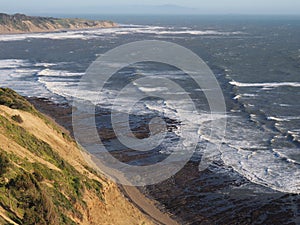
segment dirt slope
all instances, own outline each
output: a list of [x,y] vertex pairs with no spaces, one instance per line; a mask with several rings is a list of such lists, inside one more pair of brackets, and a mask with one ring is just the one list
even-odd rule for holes
[[[123,195],[115,184],[107,180],[87,165],[75,143],[54,123],[31,108],[22,108],[24,102],[17,104],[11,97],[11,93],[2,100],[1,96],[8,90],[0,89],[0,129],[0,223],[13,224],[79,224],[94,225],[104,224],[114,225],[155,224],[127,199]],[[4,100],[8,102],[7,107],[3,105]]]

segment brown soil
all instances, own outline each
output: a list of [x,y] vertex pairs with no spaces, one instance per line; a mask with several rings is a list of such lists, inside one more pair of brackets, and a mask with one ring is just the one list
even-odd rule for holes
[[[101,224],[106,225],[121,225],[134,224],[138,225],[145,224],[155,224],[150,217],[143,213],[121,193],[117,185],[102,176],[97,176],[93,174],[86,169],[87,164],[83,158],[82,152],[77,147],[75,142],[67,140],[60,132],[44,122],[45,121],[35,116],[30,113],[19,110],[11,109],[5,106],[0,106],[0,114],[10,120],[12,115],[20,115],[24,122],[18,125],[22,127],[35,136],[49,144],[54,150],[58,152],[61,157],[69,163],[82,174],[97,180],[103,184],[103,195],[105,200],[104,202],[100,201],[94,193],[86,190],[83,197],[88,206],[88,210],[81,209],[78,205],[78,209],[83,215],[83,220],[77,222],[84,225],[97,225]],[[34,162],[40,162],[52,169],[59,170],[55,166],[34,155],[28,150],[23,148],[10,139],[5,136],[0,126],[0,139],[1,137],[0,147],[4,150],[15,154],[20,157],[27,158]],[[1,217],[8,222],[11,222],[4,211],[0,209],[0,217]]]

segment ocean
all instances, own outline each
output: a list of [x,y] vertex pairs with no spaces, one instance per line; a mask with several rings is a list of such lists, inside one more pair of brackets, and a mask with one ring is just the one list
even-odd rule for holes
[[[95,100],[101,112],[97,120],[98,129],[111,130],[113,125],[107,116],[111,111],[112,103],[124,86],[141,77],[149,75],[157,77],[170,79],[183,87],[199,110],[196,112],[183,101],[178,103],[180,110],[163,98],[148,98],[136,104],[129,117],[131,129],[139,133],[145,129],[147,123],[155,116],[166,119],[169,129],[163,142],[151,152],[140,156],[117,141],[103,139],[106,148],[121,159],[120,155],[125,154],[124,162],[133,165],[144,166],[162,161],[185,144],[180,138],[182,129],[186,130],[189,136],[197,135],[200,139],[195,152],[186,166],[168,180],[141,188],[145,194],[161,203],[162,209],[172,213],[182,224],[300,224],[300,45],[300,17],[294,16],[129,16],[95,16],[77,15],[77,17],[96,19],[110,19],[120,24],[117,28],[46,33],[7,35],[0,35],[0,86],[12,88],[22,95],[28,97],[46,98],[56,103],[70,103],[81,96],[96,96]],[[213,72],[222,90],[226,105],[226,131],[224,139],[217,135],[210,135],[210,108],[205,96],[205,91],[196,86],[187,74],[175,67],[154,62],[143,62],[128,66],[114,75],[105,86],[100,96],[88,89],[81,93],[77,89],[77,85],[91,63],[106,52],[120,45],[142,40],[155,40],[172,42],[189,49],[203,59]],[[203,171],[199,171],[198,166],[206,147],[216,148],[221,141],[219,158]],[[160,83],[154,88],[135,85],[138,92],[146,95],[154,92],[162,96],[167,92]],[[129,99],[124,98],[113,107],[120,114]],[[175,95],[179,93],[168,89],[170,95]]]

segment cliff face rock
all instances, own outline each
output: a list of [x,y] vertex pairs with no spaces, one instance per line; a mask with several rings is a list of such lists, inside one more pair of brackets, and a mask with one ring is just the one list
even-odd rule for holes
[[18,33],[41,32],[49,32],[65,30],[87,29],[98,28],[104,28],[115,27],[118,25],[111,21],[103,21],[80,19],[76,18],[72,19],[63,18],[43,17],[39,17],[27,16],[23,14],[17,14],[11,15],[0,13],[0,33],[3,34]]
[[83,159],[82,152],[64,130],[47,117],[40,113],[22,97],[10,89],[0,88],[0,224],[40,224],[44,225],[71,224],[93,225],[106,224],[120,225],[125,224],[139,225],[154,224],[139,211],[139,210],[124,197],[115,184],[106,179],[89,166]]

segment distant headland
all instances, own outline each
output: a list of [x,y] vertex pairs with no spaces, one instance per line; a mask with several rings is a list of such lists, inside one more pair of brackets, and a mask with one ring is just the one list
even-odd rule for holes
[[91,20],[75,18],[61,18],[47,17],[33,16],[29,16],[22,14],[17,14],[11,15],[0,13],[0,34],[28,33],[39,32],[50,32],[67,30],[90,29],[115,27],[119,25],[111,21],[107,21]]

